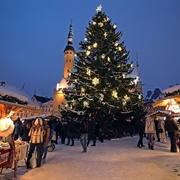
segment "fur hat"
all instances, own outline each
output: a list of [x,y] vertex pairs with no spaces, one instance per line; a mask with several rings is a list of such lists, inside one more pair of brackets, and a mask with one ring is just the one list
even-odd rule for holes
[[43,123],[43,119],[38,117],[38,118],[35,119],[34,124],[34,125],[38,126],[36,125],[41,125],[42,127]]
[[13,121],[9,118],[2,118],[4,119],[0,119],[0,136],[2,137],[6,137],[13,133],[14,129],[14,125]]

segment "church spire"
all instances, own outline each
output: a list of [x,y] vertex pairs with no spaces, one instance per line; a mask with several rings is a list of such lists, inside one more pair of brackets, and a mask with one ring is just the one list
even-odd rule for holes
[[64,51],[69,50],[73,50],[74,52],[73,41],[73,30],[72,21],[71,19],[71,23],[69,27],[68,40],[66,48],[65,47]]
[[68,38],[68,45],[73,45],[73,32],[72,19],[71,22],[69,29]]

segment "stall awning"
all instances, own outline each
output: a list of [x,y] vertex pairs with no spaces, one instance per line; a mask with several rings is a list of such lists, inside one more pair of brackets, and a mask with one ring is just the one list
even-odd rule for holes
[[154,103],[151,105],[154,107],[161,106],[165,106],[169,105],[170,101],[175,100],[179,105],[180,101],[180,95],[177,95],[173,96],[169,96],[159,99]]
[[32,107],[27,105],[23,105],[15,103],[7,102],[9,101],[4,101],[0,100],[0,106],[7,110],[8,109],[12,111],[17,112],[21,110],[25,110],[36,113],[41,113],[43,112],[39,109],[34,108],[36,107]]
[[169,115],[170,113],[167,111],[163,111],[159,110],[154,112],[150,114],[149,115],[149,116],[154,117],[158,116],[163,117],[165,117]]

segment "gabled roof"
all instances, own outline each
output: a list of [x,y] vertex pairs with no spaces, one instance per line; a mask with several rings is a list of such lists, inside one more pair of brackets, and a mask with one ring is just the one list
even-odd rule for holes
[[52,98],[44,97],[35,95],[31,98],[33,99],[34,97],[38,102],[43,103],[45,103],[51,100],[52,100]]

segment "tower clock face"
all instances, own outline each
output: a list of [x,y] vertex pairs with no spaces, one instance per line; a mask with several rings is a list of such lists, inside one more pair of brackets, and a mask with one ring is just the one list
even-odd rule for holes
[[71,51],[67,51],[65,54],[65,59],[70,60],[70,59],[73,60],[74,58],[73,52]]

